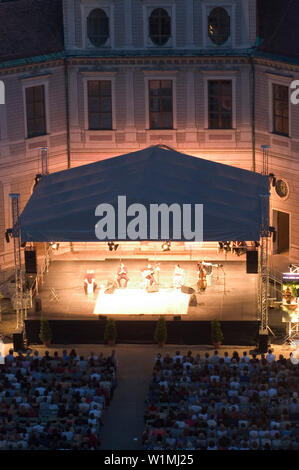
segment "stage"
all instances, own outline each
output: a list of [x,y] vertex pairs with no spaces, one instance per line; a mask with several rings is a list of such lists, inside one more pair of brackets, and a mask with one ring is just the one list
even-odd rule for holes
[[[246,260],[243,256],[225,261],[215,253],[214,257],[210,256],[211,261],[217,263],[221,260],[222,267],[213,269],[211,286],[207,288],[205,292],[197,292],[197,261],[180,260],[179,263],[185,272],[185,285],[196,290],[197,306],[188,305],[190,296],[172,289],[174,268],[177,261],[160,261],[159,286],[159,293],[147,293],[141,286],[142,280],[141,271],[148,262],[148,258],[140,259],[122,259],[128,268],[129,280],[127,289],[121,290],[117,289],[112,295],[102,293],[102,288],[115,279],[120,260],[116,258],[103,261],[86,259],[74,260],[53,260],[50,266],[49,271],[45,276],[43,283],[40,287],[39,295],[42,305],[42,314],[53,320],[93,320],[99,316],[125,321],[136,320],[157,320],[157,315],[164,315],[167,321],[179,315],[186,321],[209,321],[215,319],[222,321],[257,321],[257,297],[258,275],[252,274],[246,274]],[[98,287],[94,295],[84,295],[84,278],[86,271],[93,269]],[[32,309],[28,314],[28,319],[40,319],[41,313]]]
[[97,315],[182,315],[186,315],[188,311],[188,307],[191,296],[176,289],[161,289],[157,292],[148,293],[145,289],[127,289],[117,289],[111,294],[105,293],[105,289],[101,289],[98,295],[94,311],[93,313]]

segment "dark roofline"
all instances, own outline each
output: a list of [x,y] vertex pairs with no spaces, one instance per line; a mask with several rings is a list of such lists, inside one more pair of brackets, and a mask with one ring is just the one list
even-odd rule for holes
[[150,58],[165,59],[165,57],[174,58],[180,58],[184,57],[188,58],[205,57],[217,57],[221,58],[228,57],[267,59],[276,62],[285,63],[291,65],[299,66],[299,58],[285,56],[263,51],[257,48],[253,48],[241,51],[223,51],[222,55],[219,52],[212,54],[203,51],[202,53],[189,50],[190,51],[172,51],[172,53],[167,56],[161,54],[161,51],[156,51],[155,56],[151,53],[146,53],[146,51],[130,51],[126,53],[123,51],[116,51],[112,54],[96,54],[98,55],[76,54],[68,53],[64,51],[48,54],[20,59],[11,60],[0,62],[0,70],[9,69],[22,66],[51,62],[56,60],[75,59],[101,59],[118,58],[122,59],[131,58]]

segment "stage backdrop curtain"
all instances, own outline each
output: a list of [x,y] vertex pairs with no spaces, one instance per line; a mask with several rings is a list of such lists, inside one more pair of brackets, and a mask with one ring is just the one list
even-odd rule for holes
[[[20,217],[22,241],[48,242],[53,241],[85,241],[90,242],[99,241],[95,234],[95,226],[99,219],[95,214],[95,208],[101,203],[110,203],[117,210],[118,195],[127,196],[127,206],[133,203],[141,203],[149,209],[149,205],[154,203],[179,204],[203,204],[203,241],[250,240],[259,240],[262,221],[267,223],[269,212],[262,209],[262,201],[269,192],[269,182],[266,176],[242,169],[183,154],[161,146],[154,146],[143,150],[54,173],[42,177],[24,209]],[[183,233],[180,240],[185,240]]]

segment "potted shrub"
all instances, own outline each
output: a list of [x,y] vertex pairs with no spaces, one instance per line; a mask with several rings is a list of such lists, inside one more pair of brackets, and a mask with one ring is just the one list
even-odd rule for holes
[[161,316],[157,323],[155,330],[154,337],[155,342],[161,347],[166,343],[167,337],[167,328],[165,318]]
[[116,341],[117,335],[117,333],[116,324],[114,319],[108,319],[105,325],[104,338],[104,342],[110,345],[114,345]]
[[224,338],[223,335],[220,322],[216,320],[212,320],[214,321],[211,321],[211,339],[213,344],[215,348],[219,348],[220,344],[221,345]]
[[39,337],[43,344],[48,347],[51,343],[53,335],[52,336],[52,331],[48,320],[44,318],[41,318],[40,323],[40,332]]

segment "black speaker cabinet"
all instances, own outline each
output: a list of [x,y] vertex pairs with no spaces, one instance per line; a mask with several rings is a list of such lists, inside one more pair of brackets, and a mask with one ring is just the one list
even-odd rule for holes
[[179,315],[177,315],[173,317],[173,320],[176,321],[181,321],[181,316]]
[[37,272],[36,252],[35,250],[26,250],[24,251],[25,263],[25,269],[26,273],[31,274],[36,274]]
[[13,346],[14,352],[24,351],[24,344],[23,331],[17,331],[13,333]]
[[258,349],[261,354],[267,353],[268,349],[268,335],[266,334],[259,334],[259,338]]
[[195,294],[193,294],[190,299],[189,306],[192,307],[196,307],[197,305],[197,299]]
[[258,272],[258,251],[256,250],[248,250],[246,253],[246,272],[249,274],[257,274]]
[[190,294],[190,295],[195,293],[195,290],[193,288],[186,286],[182,286],[181,288],[181,292],[186,294]]
[[35,300],[35,312],[37,313],[42,311],[42,302],[40,297],[36,297]]

